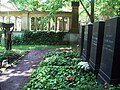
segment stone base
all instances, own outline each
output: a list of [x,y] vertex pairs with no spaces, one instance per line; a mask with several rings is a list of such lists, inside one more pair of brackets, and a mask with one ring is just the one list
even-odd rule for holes
[[99,70],[99,66],[95,65],[91,60],[89,60],[90,69],[97,77]]
[[83,61],[88,61],[86,59],[86,55],[83,53],[82,53],[81,57]]
[[99,72],[100,65],[96,63],[92,62],[91,58],[90,60],[89,58],[89,63],[91,71],[97,76]]
[[118,84],[120,84],[120,78],[109,77],[107,74],[105,74],[100,68],[97,78],[98,83],[99,83],[103,84],[107,82],[107,83],[115,85]]

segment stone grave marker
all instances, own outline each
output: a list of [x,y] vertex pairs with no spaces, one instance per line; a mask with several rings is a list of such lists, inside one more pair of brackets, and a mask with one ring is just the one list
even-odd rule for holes
[[84,38],[85,25],[83,25],[81,26],[80,35],[80,57],[82,54],[83,50]]
[[93,31],[92,35],[91,48],[90,56],[89,63],[90,66],[92,71],[93,71],[93,74],[94,72],[96,76],[97,75],[100,67],[101,57],[103,42],[104,30],[105,22],[103,21],[98,21],[100,22],[95,22],[93,25]]
[[91,44],[92,32],[93,24],[89,24],[85,27],[84,38],[84,42],[83,47],[82,58],[84,61],[88,61],[90,56],[90,52]]
[[115,84],[113,85],[120,83],[120,17],[115,17],[111,19],[110,19],[105,22],[105,27],[104,36],[103,45],[102,54],[100,68],[97,79],[99,83],[103,83],[108,82],[106,83]]

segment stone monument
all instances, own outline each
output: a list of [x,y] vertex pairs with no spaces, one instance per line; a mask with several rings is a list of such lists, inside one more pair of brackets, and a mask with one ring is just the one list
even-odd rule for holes
[[115,17],[111,19],[110,19],[105,22],[105,27],[104,36],[103,45],[102,54],[100,68],[97,79],[99,83],[104,83],[106,82],[112,84],[119,84],[120,82],[120,17]]

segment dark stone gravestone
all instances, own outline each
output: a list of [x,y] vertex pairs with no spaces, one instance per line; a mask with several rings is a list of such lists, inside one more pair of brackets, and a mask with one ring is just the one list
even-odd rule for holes
[[80,57],[82,54],[83,50],[84,38],[85,25],[82,25],[80,32]]
[[105,29],[104,34],[103,47],[102,52],[101,63],[100,68],[97,79],[99,83],[104,83],[106,82],[112,84],[119,84],[120,82],[120,17],[116,17],[111,19],[110,19],[105,22]]
[[84,42],[83,47],[82,58],[84,61],[88,61],[90,56],[90,52],[91,44],[92,32],[93,24],[89,24],[85,27],[84,38]]
[[95,22],[93,25],[92,42],[91,40],[91,50],[90,55],[89,64],[91,68],[91,69],[95,75],[97,75],[100,67],[101,57],[103,42],[104,30],[105,22],[103,21],[98,21],[100,22]]

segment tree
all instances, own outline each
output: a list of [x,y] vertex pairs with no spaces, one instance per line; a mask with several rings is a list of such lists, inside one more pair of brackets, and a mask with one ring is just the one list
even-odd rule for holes
[[[94,18],[96,20],[97,18],[95,17],[104,16],[109,16],[111,17],[116,16],[120,16],[120,9],[119,4],[120,6],[120,0],[46,0],[46,2],[42,2],[41,0],[9,0],[13,2],[14,2],[19,9],[21,10],[25,10],[25,5],[27,5],[27,10],[34,11],[34,10],[41,11],[50,11],[49,15],[44,18],[46,19],[42,21],[45,21],[50,18],[53,17],[54,13],[56,13],[60,8],[65,7],[70,5],[71,1],[80,2],[83,7],[84,10],[87,14],[90,19],[91,22],[94,22]],[[81,11],[83,11],[82,9]]]
[[94,0],[90,0],[89,3],[90,1],[91,10],[91,14],[90,14],[85,6],[81,0],[80,1],[80,2],[86,12],[89,17],[91,22],[93,23],[94,21]]
[[[98,5],[100,5],[99,7],[100,15],[107,15],[107,16],[113,17],[113,16],[120,16],[120,0],[99,0],[96,2]],[[99,3],[101,3],[99,4]],[[101,4],[101,5],[100,5]]]

